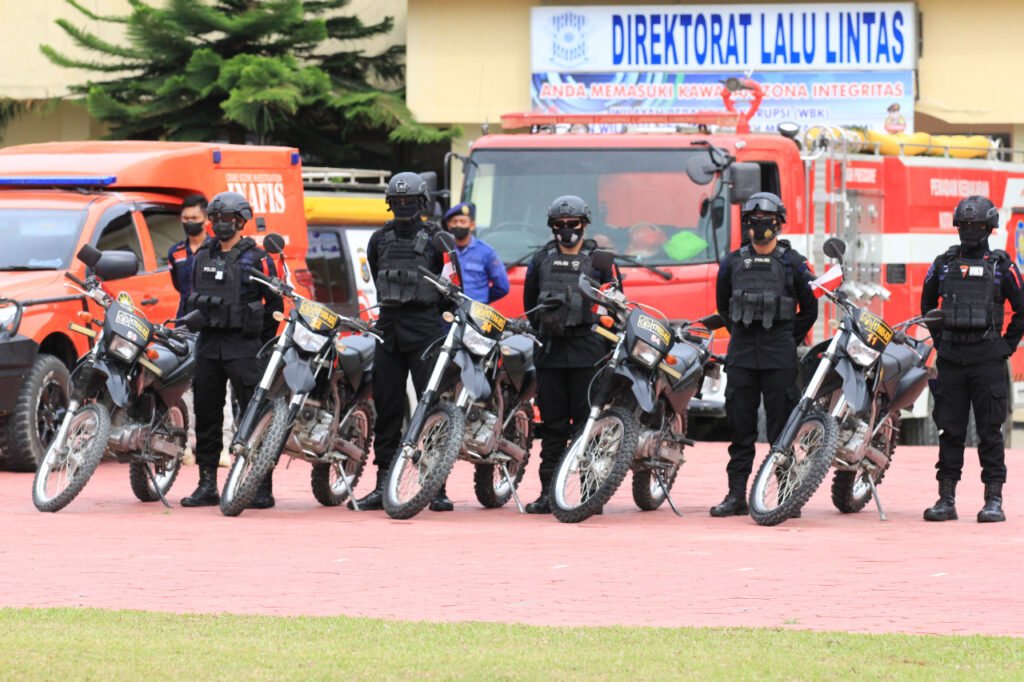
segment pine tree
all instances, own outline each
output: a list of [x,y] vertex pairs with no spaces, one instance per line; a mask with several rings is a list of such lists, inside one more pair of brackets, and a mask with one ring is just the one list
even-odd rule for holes
[[[110,42],[61,18],[58,23],[80,47],[101,57],[95,61],[72,58],[44,44],[42,51],[55,64],[92,71],[102,78],[72,87],[72,93],[84,95],[91,116],[108,125],[113,139],[219,140],[294,145],[302,149],[307,162],[342,163],[364,159],[368,144],[378,142],[426,144],[448,140],[457,130],[444,131],[415,122],[398,87],[404,76],[404,46],[394,46],[375,56],[357,50],[330,52],[326,41],[343,41],[344,46],[392,30],[392,18],[370,25],[340,12],[350,0],[164,0],[158,8],[142,0],[130,0],[132,9],[126,16],[96,15],[75,0],[65,0],[90,21],[124,25],[124,45]],[[371,87],[370,80],[396,86],[393,91]]]

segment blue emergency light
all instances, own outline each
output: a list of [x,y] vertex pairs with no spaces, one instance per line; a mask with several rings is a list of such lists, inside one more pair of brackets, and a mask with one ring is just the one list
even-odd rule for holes
[[116,176],[23,176],[19,177],[0,177],[0,186],[56,186],[79,187],[108,186],[116,183]]

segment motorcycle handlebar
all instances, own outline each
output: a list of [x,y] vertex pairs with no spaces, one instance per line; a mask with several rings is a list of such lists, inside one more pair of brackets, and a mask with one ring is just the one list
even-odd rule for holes
[[290,298],[295,298],[292,287],[278,278],[270,276],[263,272],[251,267],[249,267],[244,270],[249,276],[278,294]]

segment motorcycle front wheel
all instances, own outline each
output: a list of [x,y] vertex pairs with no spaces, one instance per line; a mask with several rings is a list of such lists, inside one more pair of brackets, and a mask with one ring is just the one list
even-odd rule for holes
[[638,443],[639,431],[639,422],[633,414],[623,408],[617,407],[606,410],[596,420],[587,442],[577,444],[579,437],[573,441],[559,462],[553,476],[551,494],[552,512],[559,521],[566,523],[580,522],[601,511],[620,485],[628,470]]
[[374,419],[373,408],[370,403],[363,402],[358,404],[352,411],[337,437],[346,440],[361,450],[361,457],[313,464],[311,476],[311,487],[315,499],[324,506],[339,506],[345,501],[358,482],[368,458],[372,440]]
[[93,403],[81,407],[71,416],[63,448],[58,448],[54,442],[50,444],[36,472],[33,487],[33,503],[40,512],[56,512],[63,508],[77,496],[88,482],[101,460],[107,445],[111,427],[109,413],[105,405]]
[[401,446],[396,453],[385,483],[383,501],[385,511],[392,519],[409,519],[419,513],[437,494],[447,479],[459,454],[464,435],[464,414],[451,402],[440,402],[426,418],[414,448],[407,449]]
[[263,480],[273,468],[282,449],[287,435],[287,420],[288,404],[281,399],[275,399],[266,407],[264,412],[257,421],[252,433],[246,443],[246,454],[236,456],[233,462],[223,488],[220,501],[220,509],[225,516],[237,516],[245,510],[255,496]]
[[817,412],[809,412],[799,423],[792,447],[787,451],[772,449],[759,469],[749,495],[749,508],[751,517],[760,525],[771,526],[780,524],[802,508],[821,484],[830,467],[838,445],[838,428],[833,416]]
[[[161,495],[166,496],[175,481],[180,470],[187,439],[188,425],[188,413],[184,400],[179,400],[176,404],[170,407],[155,430],[161,432],[158,436],[167,436],[169,432],[174,432],[172,438],[179,448],[179,456],[172,458],[165,458],[153,465],[153,476],[159,489],[155,488],[147,470],[147,463],[138,460],[129,464],[129,479],[132,491],[141,502],[153,502],[161,500]],[[150,442],[154,438],[154,434],[150,434]]]

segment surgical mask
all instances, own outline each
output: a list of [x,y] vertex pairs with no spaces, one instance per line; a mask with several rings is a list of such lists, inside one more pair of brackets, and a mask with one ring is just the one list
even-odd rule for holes
[[196,236],[203,232],[204,222],[183,222],[182,225],[185,232],[188,236]]
[[970,227],[958,227],[958,232],[961,243],[965,246],[976,246],[981,244],[988,237],[989,233],[987,229],[981,229]]
[[558,242],[562,245],[568,247],[573,247],[583,238],[583,228],[576,229],[565,227],[553,230],[553,231]]
[[463,241],[469,236],[470,232],[470,227],[451,227],[450,232],[454,238],[458,241]]

